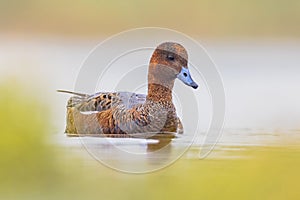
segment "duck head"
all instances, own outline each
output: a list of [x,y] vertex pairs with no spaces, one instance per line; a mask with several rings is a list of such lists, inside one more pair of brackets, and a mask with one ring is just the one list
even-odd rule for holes
[[198,87],[197,83],[193,80],[189,71],[188,66],[188,55],[186,49],[181,45],[177,43],[170,42],[166,42],[161,44],[157,47],[152,55],[150,62],[148,76],[148,80],[149,84],[153,83],[154,84],[159,84],[163,86],[172,90],[174,83],[175,79],[177,78],[187,85],[195,89],[199,88]]

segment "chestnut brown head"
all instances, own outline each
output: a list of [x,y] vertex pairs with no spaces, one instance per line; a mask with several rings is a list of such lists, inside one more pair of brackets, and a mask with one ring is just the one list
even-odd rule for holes
[[149,81],[153,81],[162,84],[170,82],[174,82],[176,78],[180,79],[183,83],[196,89],[198,86],[191,77],[188,67],[188,55],[186,49],[181,45],[177,43],[171,42],[166,42],[159,45],[155,50],[151,58],[150,63],[148,76]]

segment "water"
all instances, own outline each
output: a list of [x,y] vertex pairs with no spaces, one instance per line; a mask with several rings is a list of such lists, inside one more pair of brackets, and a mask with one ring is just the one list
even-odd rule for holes
[[[214,152],[238,150],[239,151],[248,146],[297,145],[299,140],[300,103],[300,81],[299,77],[300,71],[300,41],[280,41],[266,42],[262,41],[218,42],[207,41],[203,44],[218,67],[223,80],[226,94],[226,120],[223,134]],[[0,58],[0,77],[15,76],[18,81],[23,82],[35,90],[38,98],[51,104],[52,115],[54,115],[53,126],[54,138],[52,142],[71,147],[80,151],[83,149],[82,142],[76,138],[68,138],[63,135],[65,116],[65,104],[68,96],[55,93],[55,89],[73,89],[82,62],[92,48],[96,45],[97,41],[68,40],[59,38],[49,39],[36,39],[24,40],[1,37]],[[202,145],[209,120],[206,114],[210,113],[208,95],[202,94],[200,89],[200,95],[202,95],[200,119],[200,128],[194,133],[190,133],[187,126],[185,135],[172,140],[172,151],[167,150],[162,154],[164,158],[169,157],[174,160],[192,144],[192,148],[186,156],[197,157]],[[111,143],[119,148],[132,153],[146,153],[158,140],[118,139],[101,139],[91,138],[84,141],[93,150],[98,150],[93,153],[107,151],[107,145],[101,145]],[[225,156],[221,154],[212,154],[210,158]],[[123,157],[121,155],[115,155],[113,161]],[[188,119],[183,123],[187,123]]]
[[[21,40],[2,38],[0,49],[0,83],[10,75],[10,82],[1,87],[1,122],[2,137],[0,148],[1,161],[0,180],[1,199],[92,199],[100,197],[104,199],[250,199],[299,199],[300,136],[297,124],[299,120],[299,99],[298,60],[299,44],[283,42],[267,44],[262,42],[256,43],[209,43],[205,44],[220,69],[224,80],[227,98],[226,122],[222,136],[212,152],[204,159],[199,159],[199,154],[203,150],[202,143],[205,136],[205,128],[201,127],[196,131],[195,137],[189,126],[185,126],[185,134],[176,138],[158,141],[157,139],[103,138],[87,137],[83,138],[67,137],[63,134],[65,123],[65,104],[68,97],[55,92],[56,89],[72,89],[82,60],[94,43],[87,41],[68,40],[63,39]],[[209,112],[204,86],[198,91],[205,100],[200,100],[201,108],[200,117],[204,119]],[[34,93],[47,109],[41,110],[41,105],[27,100]],[[14,87],[15,81],[30,89],[20,92]],[[138,175],[117,172],[111,168],[134,173],[157,171]],[[23,122],[17,126],[15,122]]]

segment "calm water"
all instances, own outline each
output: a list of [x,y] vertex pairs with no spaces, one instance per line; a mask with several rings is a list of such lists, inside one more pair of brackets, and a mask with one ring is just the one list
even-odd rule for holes
[[[299,144],[300,98],[300,81],[299,77],[300,71],[300,41],[275,41],[271,42],[259,41],[241,41],[215,42],[207,41],[203,44],[218,67],[224,83],[226,98],[226,119],[223,133],[215,150],[208,158],[227,157],[221,152],[241,150],[248,146],[293,145]],[[52,105],[51,111],[54,116],[53,127],[54,136],[52,142],[66,146],[80,152],[86,148],[91,155],[105,160],[112,166],[127,166],[141,155],[149,154],[150,156],[141,156],[159,168],[165,158],[169,158],[168,162],[174,160],[191,146],[189,153],[185,154],[186,157],[198,157],[210,120],[208,116],[211,111],[209,105],[210,101],[208,93],[203,89],[198,90],[201,99],[199,119],[200,125],[197,130],[192,132],[186,127],[186,134],[175,139],[161,151],[157,153],[158,140],[120,139],[87,138],[83,139],[68,138],[63,135],[65,116],[65,104],[68,96],[55,93],[55,89],[67,89],[72,90],[82,63],[89,52],[97,43],[97,41],[90,41],[58,39],[46,39],[18,40],[2,37],[0,51],[0,78],[13,75],[15,79],[31,86],[41,100],[48,102]],[[115,163],[118,159],[122,161],[128,160],[128,155],[138,155],[127,163]],[[189,118],[185,118],[184,124],[188,124]],[[119,152],[128,152],[127,156]],[[164,141],[162,147],[169,142]],[[88,155],[85,150],[83,154]],[[129,170],[140,170],[129,168]],[[143,169],[148,168],[142,165]]]

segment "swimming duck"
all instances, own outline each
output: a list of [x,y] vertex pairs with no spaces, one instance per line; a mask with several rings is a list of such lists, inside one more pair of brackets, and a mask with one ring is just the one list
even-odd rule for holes
[[183,133],[182,123],[176,113],[175,107],[172,101],[172,91],[176,77],[187,85],[197,90],[198,85],[192,80],[188,67],[188,56],[187,52],[183,46],[177,43],[171,42],[166,42],[161,44],[156,48],[151,57],[148,69],[148,95],[129,92],[99,92],[91,95],[61,90],[58,91],[68,93],[75,95],[69,99],[67,106],[67,122],[65,132],[70,135],[78,135],[101,134],[107,135],[134,134],[176,133]]

